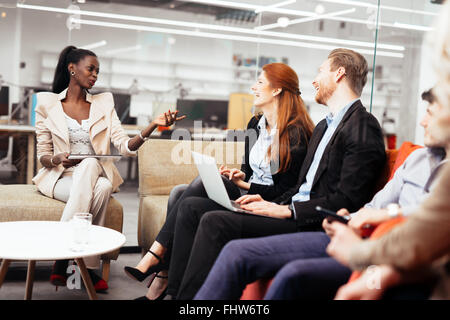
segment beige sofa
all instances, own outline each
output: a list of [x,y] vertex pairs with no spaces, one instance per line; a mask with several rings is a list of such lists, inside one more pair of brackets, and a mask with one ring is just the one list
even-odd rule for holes
[[166,214],[167,204],[170,192],[174,186],[181,184],[189,184],[198,174],[197,169],[191,158],[190,150],[192,150],[215,157],[218,164],[225,164],[233,168],[240,168],[244,153],[244,142],[197,141],[181,141],[173,140],[153,139],[146,142],[138,151],[139,181],[139,195],[140,199],[139,208],[138,233],[138,243],[144,253],[148,250],[153,242],[166,219]]
[[[0,222],[17,221],[58,221],[60,220],[65,203],[45,196],[38,192],[36,186],[32,185],[0,185]],[[122,233],[123,219],[123,207],[117,200],[112,197],[108,205],[105,226]],[[119,253],[119,249],[102,255],[103,278],[108,281],[111,260],[117,260]]]

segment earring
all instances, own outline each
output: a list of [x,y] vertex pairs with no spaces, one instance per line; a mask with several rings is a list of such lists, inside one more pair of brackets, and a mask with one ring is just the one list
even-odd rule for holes
[[71,75],[74,76],[75,74],[75,72],[73,71],[71,71]]

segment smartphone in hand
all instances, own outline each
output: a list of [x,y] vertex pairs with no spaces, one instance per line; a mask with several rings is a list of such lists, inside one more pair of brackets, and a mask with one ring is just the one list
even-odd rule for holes
[[323,208],[319,206],[315,206],[317,207],[315,208],[318,213],[323,215],[329,222],[336,221],[341,222],[339,223],[347,224],[350,219],[350,217],[348,216],[341,216],[336,213],[336,212],[326,209]]

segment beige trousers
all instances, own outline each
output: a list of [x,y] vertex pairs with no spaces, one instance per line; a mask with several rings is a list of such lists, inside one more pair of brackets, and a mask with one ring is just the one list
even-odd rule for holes
[[[54,189],[54,198],[67,203],[62,214],[61,221],[70,221],[76,212],[88,212],[93,215],[93,219],[92,223],[95,225],[104,226],[106,217],[106,211],[112,191],[112,184],[107,178],[103,177],[104,173],[101,165],[97,159],[93,158],[88,158],[83,160],[75,167],[73,171],[65,173],[57,182]],[[96,269],[100,267],[100,256],[93,256],[84,258],[87,267],[91,269]]]

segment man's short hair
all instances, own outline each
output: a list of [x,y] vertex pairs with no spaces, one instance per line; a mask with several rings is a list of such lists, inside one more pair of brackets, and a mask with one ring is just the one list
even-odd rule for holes
[[368,69],[368,65],[366,59],[360,54],[352,50],[341,48],[337,48],[339,49],[335,49],[329,54],[328,59],[330,59],[330,67],[331,71],[335,71],[340,67],[344,67],[346,76],[349,84],[351,88],[357,95],[361,95],[363,89],[366,83],[367,79]]
[[423,92],[421,96],[422,98],[422,100],[426,101],[431,104],[435,102],[436,99],[433,93],[433,89],[429,89],[429,90]]

